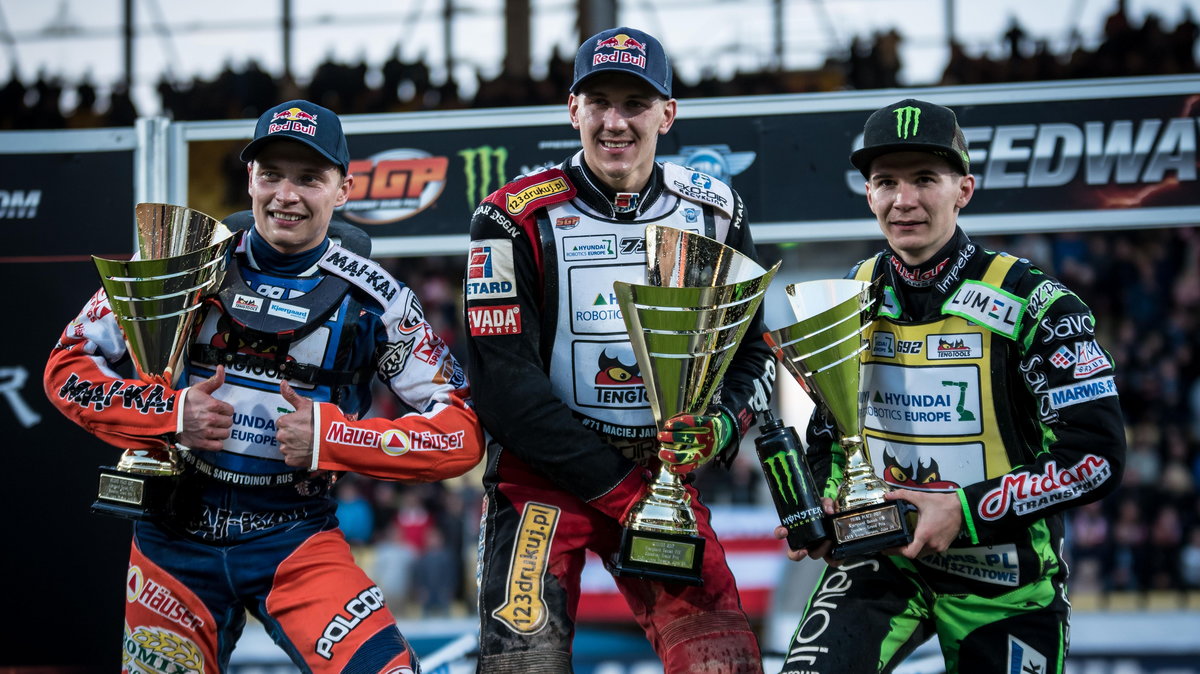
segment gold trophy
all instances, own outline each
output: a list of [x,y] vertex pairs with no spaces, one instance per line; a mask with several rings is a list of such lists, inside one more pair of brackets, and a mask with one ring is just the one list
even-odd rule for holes
[[865,406],[861,386],[863,352],[869,347],[863,335],[877,314],[878,295],[876,286],[865,282],[850,280],[823,280],[788,285],[786,289],[790,304],[800,321],[784,328],[764,333],[764,337],[778,358],[810,397],[827,411],[838,429],[845,464],[834,461],[834,476],[840,468],[842,475],[835,501],[837,512],[831,517],[834,543],[831,555],[835,559],[871,554],[887,548],[906,545],[912,538],[906,515],[914,508],[905,501],[886,501],[883,496],[892,488],[874,473],[863,438]]
[[[705,236],[664,226],[648,225],[645,231],[647,258],[646,286],[615,281],[614,288],[643,378],[657,428],[674,415],[686,413],[699,414],[705,412],[737,347],[747,330],[779,265],[767,271],[746,255]],[[632,508],[625,523],[618,562],[613,571],[618,575],[700,585],[704,546],[683,480],[662,464],[647,494]]]
[[[135,208],[138,236],[138,259],[124,261],[93,257],[111,308],[122,330],[139,378],[169,394],[176,386],[181,375],[187,344],[199,315],[203,297],[215,293],[224,277],[231,232],[219,221],[198,211],[170,204],[140,203]],[[170,512],[170,500],[180,472],[176,446],[170,435],[162,437],[162,448],[125,450],[116,466],[101,466],[98,497],[90,509],[94,512],[132,519],[154,519]]]

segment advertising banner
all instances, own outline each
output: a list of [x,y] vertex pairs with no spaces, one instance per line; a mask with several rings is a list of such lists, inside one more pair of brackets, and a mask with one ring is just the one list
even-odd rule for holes
[[62,330],[83,308],[100,283],[91,254],[128,255],[132,245],[136,140],[132,128],[84,131],[0,133],[0,226],[5,242],[0,255],[0,305],[7,327],[0,335],[0,437],[4,438],[8,478],[4,492],[6,552],[0,577],[9,612],[0,642],[0,665],[63,665],[113,671],[119,668],[124,592],[121,581],[127,566],[131,532],[129,522],[88,513],[97,491],[97,465],[113,461],[119,453],[63,417],[48,401],[42,385],[45,363]]
[[[1197,188],[1197,137],[1200,133],[1200,77],[1184,76],[901,90],[682,100],[674,129],[658,140],[658,160],[678,162],[730,182],[745,199],[756,242],[873,238],[878,232],[863,198],[863,177],[849,164],[848,155],[861,144],[862,124],[873,110],[906,98],[922,98],[954,108],[967,139],[978,190],[962,223],[974,234],[1194,225],[1200,221],[1200,192]],[[357,182],[342,215],[374,237],[376,255],[458,254],[464,251],[470,215],[481,199],[517,176],[561,161],[580,148],[579,133],[570,126],[564,97],[563,106],[344,117]],[[248,138],[254,121],[246,120],[217,127],[205,122],[205,138],[218,137],[222,128],[234,137]],[[209,179],[194,173],[190,183]]]

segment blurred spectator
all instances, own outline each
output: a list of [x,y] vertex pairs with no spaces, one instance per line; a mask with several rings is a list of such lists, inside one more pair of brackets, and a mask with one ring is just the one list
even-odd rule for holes
[[1180,565],[1181,575],[1186,587],[1195,590],[1200,590],[1200,526],[1193,526],[1189,531],[1187,544],[1183,548],[1180,555]]
[[458,567],[454,562],[457,552],[448,549],[442,532],[437,527],[430,527],[425,532],[424,550],[417,559],[413,567],[413,587],[416,601],[421,606],[423,616],[447,616],[459,580],[455,574]]
[[423,553],[426,543],[428,530],[434,527],[434,523],[427,508],[422,501],[422,496],[417,490],[409,488],[400,493],[400,505],[395,517],[396,528],[399,538],[418,554]]
[[1109,535],[1109,518],[1103,511],[1102,502],[1093,502],[1071,511],[1067,535],[1072,572],[1072,591],[1086,594],[1098,592],[1102,589],[1101,580],[1102,570],[1106,564],[1105,559]]
[[1119,501],[1117,519],[1114,524],[1112,540],[1113,556],[1111,567],[1106,576],[1109,581],[1109,590],[1142,590],[1145,584],[1145,544],[1148,538],[1147,526],[1142,517],[1141,507],[1135,497],[1127,495]]
[[375,580],[393,614],[401,615],[409,603],[413,564],[416,559],[416,553],[398,533],[398,527],[394,520],[389,520],[373,548],[374,554],[373,564],[369,572],[371,578]]
[[1178,567],[1183,539],[1183,532],[1178,512],[1173,505],[1167,504],[1159,509],[1149,533],[1148,563],[1149,589],[1164,590],[1179,588],[1181,585]]
[[355,474],[345,474],[335,484],[335,495],[337,503],[336,513],[346,539],[353,546],[363,546],[372,542],[375,528],[373,508],[369,496],[371,486],[369,480]]

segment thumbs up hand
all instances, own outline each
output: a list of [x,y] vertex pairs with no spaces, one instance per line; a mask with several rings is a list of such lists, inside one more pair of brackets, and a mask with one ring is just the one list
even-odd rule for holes
[[230,437],[230,430],[232,426],[234,409],[229,403],[217,399],[212,396],[224,383],[225,375],[224,366],[218,366],[213,376],[188,388],[181,411],[183,417],[182,430],[177,437],[177,443],[193,450],[220,451],[223,447],[224,440]]
[[307,468],[311,465],[312,457],[313,424],[312,401],[300,395],[285,381],[280,382],[280,392],[285,401],[294,407],[295,411],[281,416],[276,422],[276,435],[280,450],[288,467]]

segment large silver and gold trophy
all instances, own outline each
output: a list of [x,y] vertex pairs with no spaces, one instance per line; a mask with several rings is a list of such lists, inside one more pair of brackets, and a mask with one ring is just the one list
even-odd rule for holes
[[[203,213],[182,206],[142,202],[135,208],[138,240],[138,260],[113,260],[93,257],[112,310],[121,328],[138,377],[151,385],[164,387],[164,395],[175,389],[182,371],[188,342],[199,315],[204,297],[215,293],[224,277],[231,234],[222,223]],[[98,498],[92,506],[93,512],[134,519],[152,519],[167,514],[180,469],[176,446],[170,436],[163,436],[161,448],[125,450],[116,466],[101,466]]]
[[[767,270],[747,256],[712,239],[687,231],[650,224],[645,233],[647,256],[646,285],[614,282],[614,289],[643,378],[656,425],[660,430],[664,422],[676,414],[704,414],[779,265]],[[647,494],[632,508],[625,523],[619,558],[614,570],[619,575],[700,585],[704,546],[683,480],[662,464]]]
[[869,347],[863,336],[877,314],[879,295],[877,286],[856,280],[819,280],[786,286],[789,302],[800,322],[764,334],[764,339],[813,401],[825,409],[837,428],[845,464],[833,463],[843,471],[835,502],[837,511],[831,518],[834,537],[832,557],[837,559],[874,553],[887,548],[905,545],[912,540],[906,514],[913,508],[904,501],[886,501],[883,496],[892,488],[874,473],[863,437],[866,406],[862,389],[862,354]]

